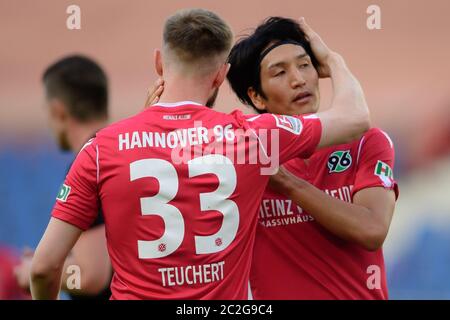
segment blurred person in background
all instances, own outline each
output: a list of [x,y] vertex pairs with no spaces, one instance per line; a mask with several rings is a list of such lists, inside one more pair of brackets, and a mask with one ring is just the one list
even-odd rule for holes
[[28,293],[28,296],[19,286],[15,278],[13,271],[15,267],[19,264],[19,253],[9,246],[0,244],[0,300],[17,300],[30,299],[31,297]]
[[[108,117],[108,83],[106,74],[96,62],[85,56],[74,55],[66,57],[49,66],[43,75],[43,81],[46,97],[46,112],[48,113],[50,126],[60,149],[66,151],[79,152],[87,141],[94,136],[97,131],[107,125]],[[61,287],[72,299],[109,299],[110,295],[109,287],[112,275],[112,269],[106,247],[105,230],[101,208],[98,216],[90,228],[79,239],[65,261]],[[22,255],[20,265],[16,267],[15,273],[18,284],[26,291],[30,291],[30,276],[31,262],[34,254],[33,250],[26,248]],[[78,266],[80,271],[80,284],[78,288],[68,279],[75,273],[68,268],[73,265]],[[65,190],[63,185],[57,198],[64,197]]]
[[[350,143],[324,148],[317,151],[307,160],[298,158],[288,162],[272,177],[261,204],[250,279],[252,294],[255,299],[387,299],[388,295],[382,246],[388,232],[398,194],[398,187],[393,177],[394,155],[394,146],[388,135],[380,129],[372,128],[359,138]],[[300,24],[288,18],[272,17],[257,27],[253,34],[241,39],[232,49],[229,59],[231,65],[228,79],[233,90],[244,104],[251,106],[259,115],[267,112],[285,115],[309,114],[318,112],[320,98],[319,78],[331,77],[334,89],[335,75],[324,70],[317,61],[329,50],[319,50],[316,44],[321,41],[319,36],[300,19]]]

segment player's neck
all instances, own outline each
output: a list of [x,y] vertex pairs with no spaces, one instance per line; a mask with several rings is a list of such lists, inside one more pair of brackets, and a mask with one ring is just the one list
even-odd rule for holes
[[173,103],[183,101],[190,101],[205,105],[209,98],[210,92],[207,84],[199,82],[194,79],[190,79],[185,77],[172,77],[169,79],[165,79],[164,90],[159,100],[162,103]]
[[68,131],[68,141],[72,151],[76,152],[76,153],[80,151],[83,146],[89,139],[93,137],[96,132],[100,129],[106,126],[107,124],[106,120],[101,120],[97,121],[93,121],[88,123],[74,123]]

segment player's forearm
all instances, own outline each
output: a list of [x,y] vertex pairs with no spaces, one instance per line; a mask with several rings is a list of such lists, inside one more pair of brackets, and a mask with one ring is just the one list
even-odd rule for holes
[[367,208],[363,206],[343,201],[328,195],[319,189],[305,181],[299,179],[294,183],[290,180],[285,182],[284,193],[298,205],[316,219],[315,220],[329,231],[339,237],[348,241],[359,244],[368,250],[377,250],[382,244],[378,231],[377,222],[372,219],[371,211]]
[[31,286],[30,288],[33,300],[57,300],[60,287],[60,282],[62,269],[51,271],[45,271],[31,270],[30,280]]
[[105,230],[104,226],[98,226],[85,231],[72,249],[71,253],[65,261],[62,284],[61,289],[73,295],[97,295],[110,285],[111,275],[111,266],[106,246],[106,240],[104,234]]
[[62,290],[69,293],[82,293],[80,289],[76,289],[76,287],[72,288],[72,286],[68,286],[69,277],[71,277],[73,273],[69,272],[71,266],[79,266],[76,261],[72,254],[70,254],[66,259],[64,265],[62,274],[61,289]]
[[[98,294],[106,285],[102,287],[97,283],[101,280],[99,279],[94,279],[93,273],[97,270],[92,270],[93,266],[85,266],[82,261],[77,260],[76,256],[72,254],[68,256],[65,262],[63,269],[61,285],[61,290],[74,295],[89,295]],[[93,257],[87,257],[91,259],[95,257]]]
[[370,128],[370,122],[369,109],[366,102],[363,90],[359,82],[349,69],[344,60],[339,54],[333,53],[328,60],[328,65],[333,88],[332,107],[336,113],[342,115],[342,121],[346,122],[350,131],[354,137],[356,137]]

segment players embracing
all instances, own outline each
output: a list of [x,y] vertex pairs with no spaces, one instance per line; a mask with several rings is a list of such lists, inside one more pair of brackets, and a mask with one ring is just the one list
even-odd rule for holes
[[[50,222],[34,256],[31,274],[32,294],[35,299],[53,299],[57,297],[63,261],[83,230],[87,229],[95,219],[100,205],[104,214],[108,249],[114,271],[111,287],[112,299],[245,299],[259,214],[259,207],[269,179],[268,175],[261,174],[263,166],[260,162],[233,163],[224,153],[215,153],[179,162],[173,160],[172,137],[186,146],[194,144],[202,150],[213,142],[208,139],[182,139],[183,132],[199,135],[202,131],[197,124],[209,132],[218,126],[255,135],[258,146],[262,147],[260,132],[269,133],[268,144],[276,143],[279,151],[275,156],[280,164],[296,158],[309,159],[317,148],[350,142],[368,129],[370,125],[368,110],[361,87],[340,56],[332,51],[311,31],[309,40],[314,48],[320,76],[331,76],[334,86],[334,96],[330,110],[307,116],[264,113],[258,116],[246,116],[239,112],[225,114],[212,110],[217,93],[229,70],[228,58],[233,38],[229,27],[218,15],[206,10],[192,9],[178,12],[168,19],[164,27],[163,47],[155,56],[155,70],[164,80],[164,89],[157,103],[135,116],[113,124],[102,130],[80,151],[65,181],[69,194],[55,204]],[[235,138],[230,142],[236,150],[249,150],[252,146],[247,140]],[[261,64],[276,50],[288,46],[301,47],[296,44],[289,43],[274,47],[258,57]],[[297,93],[294,103],[301,104],[313,101],[313,94]],[[131,148],[123,148],[127,134]],[[301,52],[301,59],[307,57]],[[151,139],[165,136],[159,140]]]

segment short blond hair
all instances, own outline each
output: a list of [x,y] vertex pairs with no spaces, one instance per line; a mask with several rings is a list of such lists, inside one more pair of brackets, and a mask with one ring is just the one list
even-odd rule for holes
[[216,57],[221,56],[226,57],[231,49],[233,38],[233,34],[230,28],[226,22],[213,12],[203,9],[188,9],[177,12],[167,19],[165,23],[163,37],[165,49],[175,56],[178,61],[185,65],[195,65],[207,61],[216,62]]

